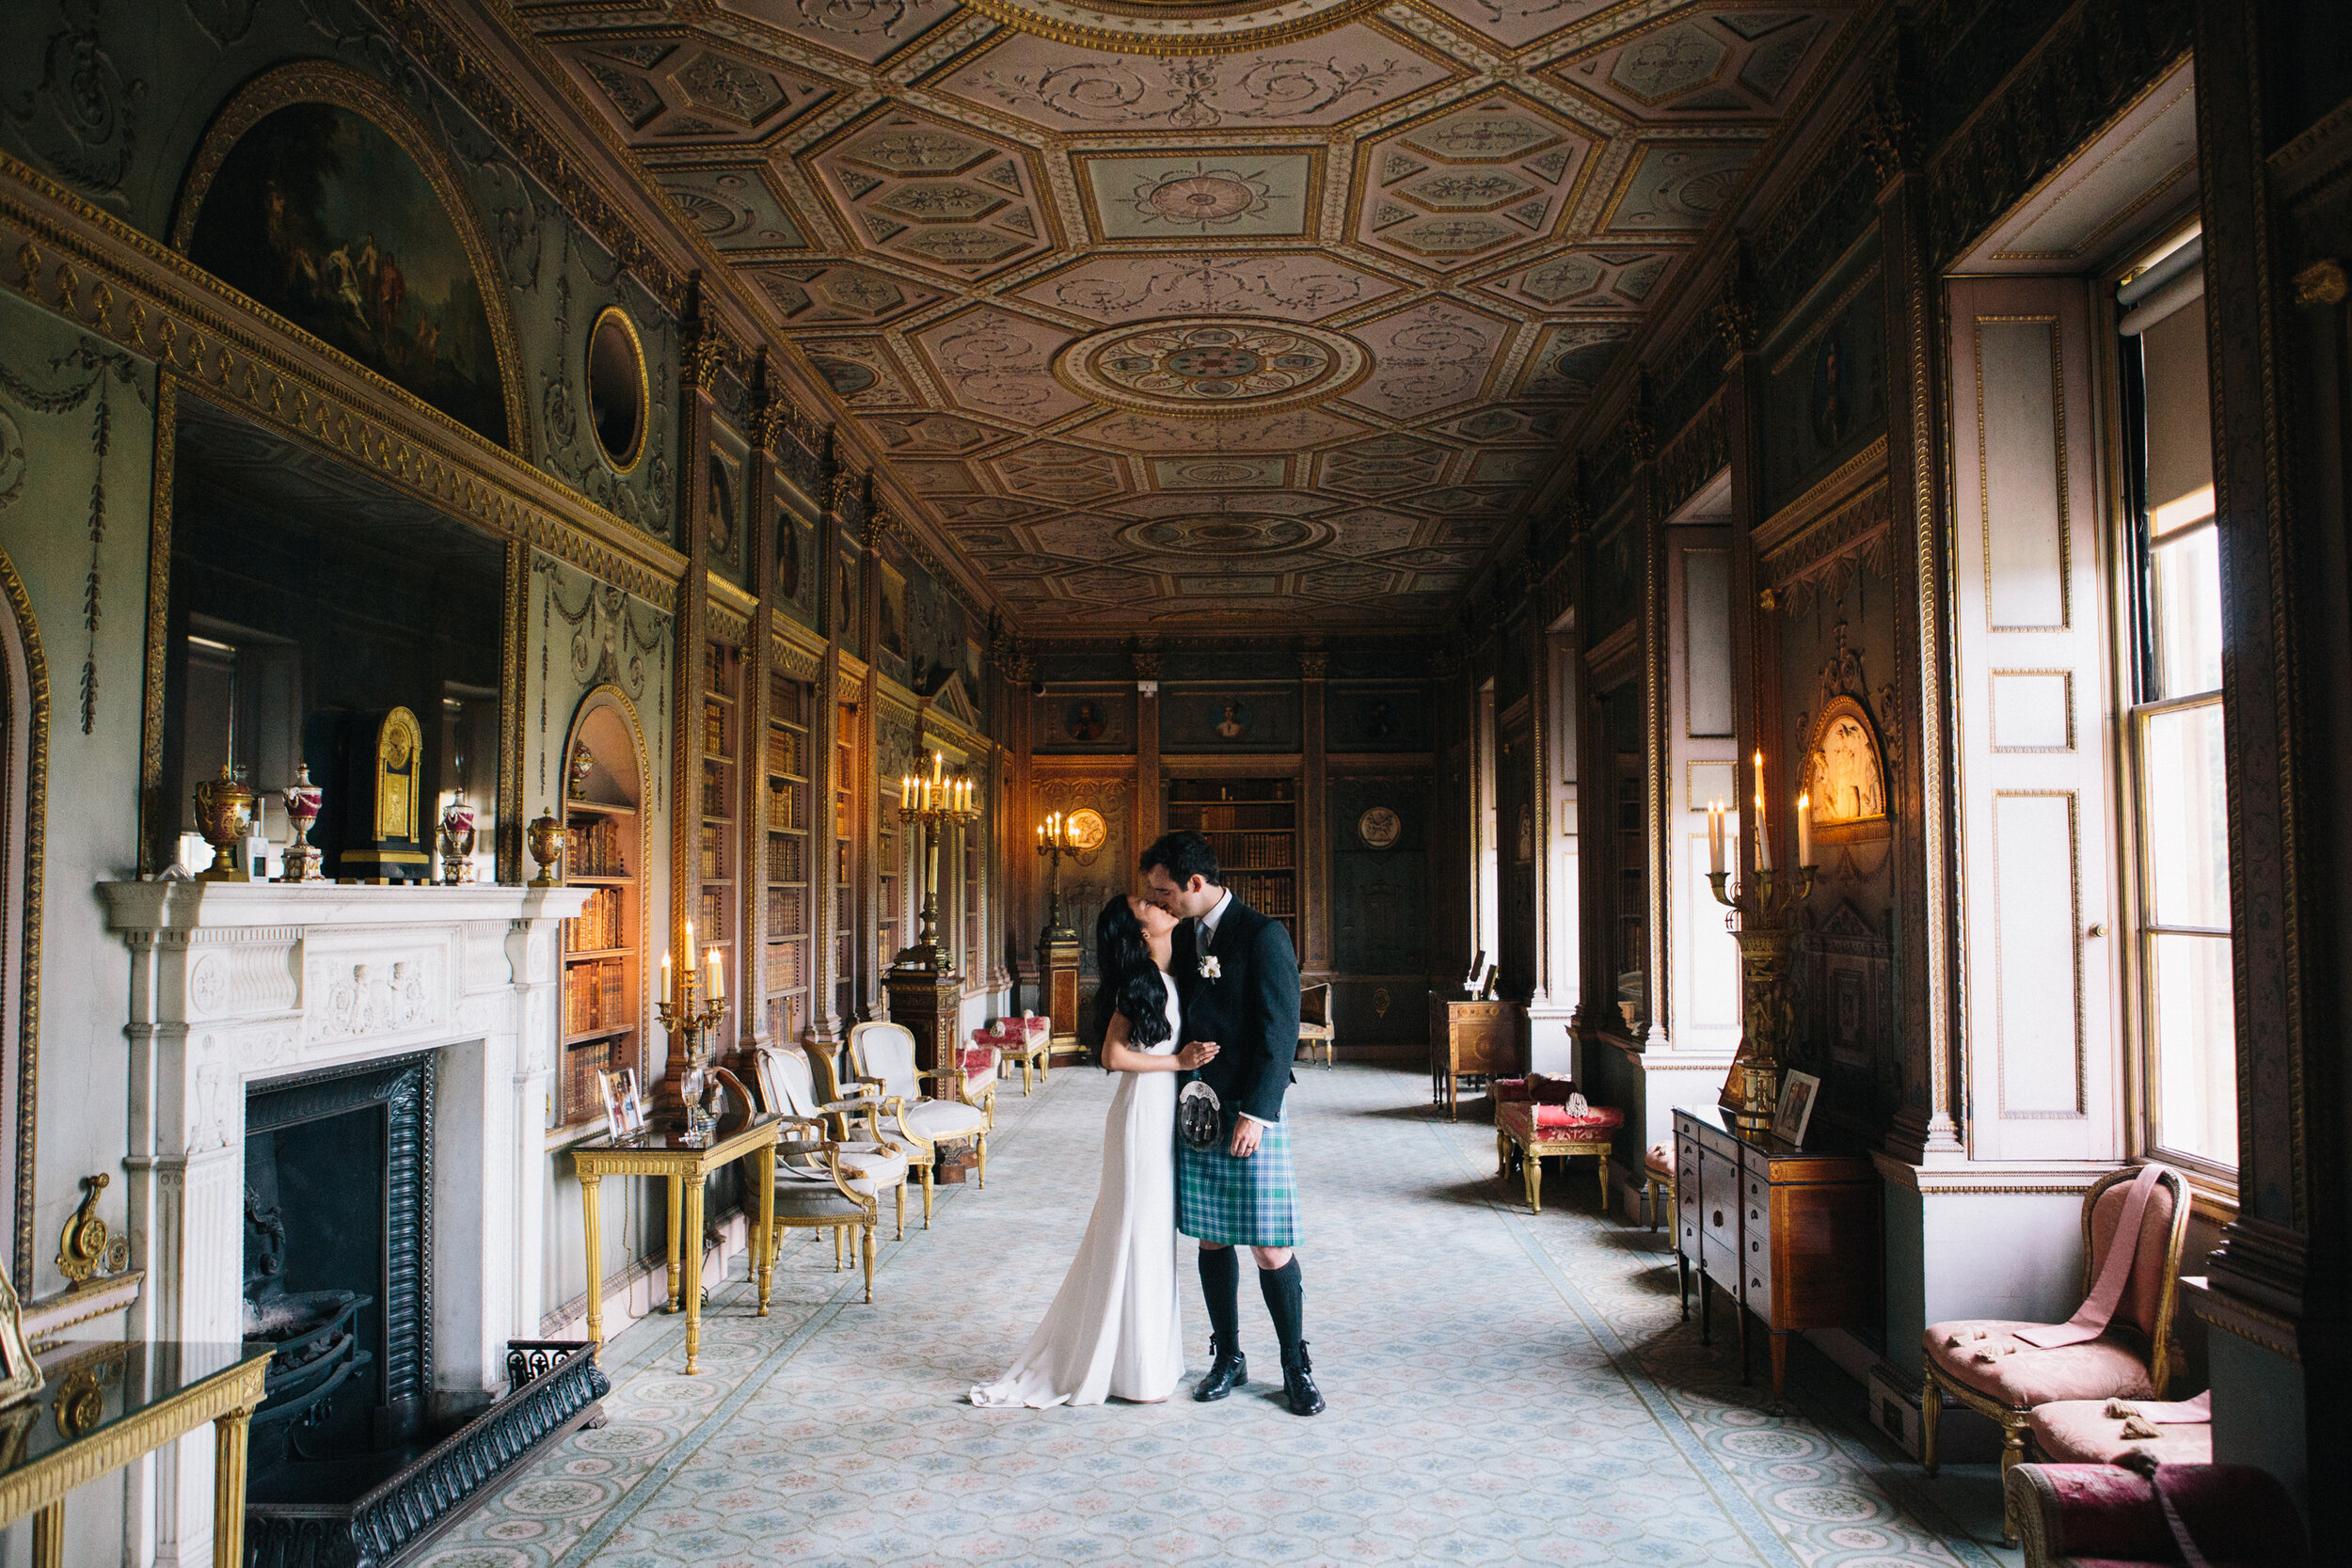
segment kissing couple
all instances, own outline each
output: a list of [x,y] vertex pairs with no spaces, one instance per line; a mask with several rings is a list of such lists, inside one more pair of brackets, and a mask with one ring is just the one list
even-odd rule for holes
[[1178,1231],[1199,1240],[1199,1273],[1212,1335],[1210,1369],[1191,1391],[1196,1402],[1223,1400],[1248,1379],[1238,1334],[1239,1248],[1249,1248],[1280,1348],[1285,1401],[1293,1415],[1311,1417],[1324,1410],[1303,1339],[1303,1288],[1297,1257],[1298,1202],[1283,1098],[1294,1078],[1301,1006],[1297,960],[1286,927],[1232,897],[1208,838],[1187,830],[1162,835],[1140,858],[1145,892],[1112,896],[1097,920],[1095,1019],[1105,1069],[1121,1075],[1105,1121],[1100,1192],[1083,1241],[1051,1307],[1021,1355],[1000,1381],[970,1391],[974,1405],[1025,1407],[1168,1401],[1184,1377],[1183,1323],[1176,1285]]

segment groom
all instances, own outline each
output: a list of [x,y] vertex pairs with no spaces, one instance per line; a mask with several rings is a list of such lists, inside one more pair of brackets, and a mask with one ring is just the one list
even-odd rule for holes
[[1247,1363],[1238,1344],[1239,1245],[1252,1249],[1262,1291],[1279,1338],[1288,1408],[1307,1418],[1324,1410],[1302,1337],[1303,1286],[1296,1258],[1297,1198],[1283,1102],[1299,1038],[1300,993],[1296,958],[1285,927],[1236,901],[1225,886],[1213,846],[1199,832],[1182,831],[1162,835],[1141,857],[1147,898],[1180,920],[1170,958],[1182,1011],[1181,1039],[1217,1041],[1220,1053],[1194,1076],[1215,1091],[1222,1117],[1217,1146],[1198,1150],[1180,1136],[1176,1146],[1179,1230],[1200,1241],[1199,1268],[1213,1334],[1213,1365],[1193,1394],[1198,1402],[1220,1401],[1247,1381]]

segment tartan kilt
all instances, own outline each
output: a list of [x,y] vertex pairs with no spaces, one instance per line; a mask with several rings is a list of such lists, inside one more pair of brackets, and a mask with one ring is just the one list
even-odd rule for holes
[[1232,1245],[1291,1247],[1298,1244],[1298,1201],[1287,1117],[1280,1121],[1263,1128],[1257,1152],[1248,1160],[1236,1160],[1229,1154],[1230,1134],[1213,1150],[1197,1150],[1176,1138],[1178,1230],[1198,1240]]

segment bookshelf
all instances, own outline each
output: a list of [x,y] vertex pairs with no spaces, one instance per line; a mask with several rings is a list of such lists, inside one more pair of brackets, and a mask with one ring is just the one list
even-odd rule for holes
[[878,793],[877,854],[878,887],[877,941],[878,965],[887,969],[900,949],[909,943],[902,895],[907,879],[902,874],[901,825],[898,816],[901,797],[893,781],[884,781]]
[[811,929],[810,914],[812,794],[809,724],[811,691],[805,684],[776,674],[771,677],[769,734],[765,760],[766,791],[764,912],[765,946],[760,982],[765,998],[767,1036],[779,1045],[797,1041],[810,1023]]
[[1179,779],[1169,781],[1166,819],[1168,828],[1201,831],[1215,848],[1228,886],[1238,900],[1286,925],[1295,948],[1298,940],[1297,788],[1295,780],[1285,779]]
[[718,948],[721,965],[735,978],[713,1037],[722,1041],[734,1039],[738,1029],[732,1012],[741,990],[745,970],[737,963],[736,918],[739,842],[736,830],[741,660],[738,650],[712,641],[706,647],[701,813],[698,833],[698,895],[695,916],[695,960],[699,962],[706,948]]
[[602,1124],[597,1071],[634,1067],[644,1078],[642,1018],[643,837],[640,745],[622,709],[593,701],[580,716],[567,756],[564,819],[571,840],[565,862],[565,880],[592,890],[581,914],[564,923],[561,1051],[548,1119],[562,1129]]
[[985,814],[967,826],[961,833],[963,855],[962,897],[962,939],[960,969],[969,986],[982,981],[988,973],[982,941],[983,847]]

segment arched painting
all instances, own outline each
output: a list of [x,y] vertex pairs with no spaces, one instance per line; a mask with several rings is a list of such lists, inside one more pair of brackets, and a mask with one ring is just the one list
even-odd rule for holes
[[376,121],[340,102],[282,102],[290,93],[281,86],[263,98],[248,91],[215,125],[191,176],[174,238],[191,261],[304,330],[499,445],[511,444],[500,346],[468,239],[420,163]]

